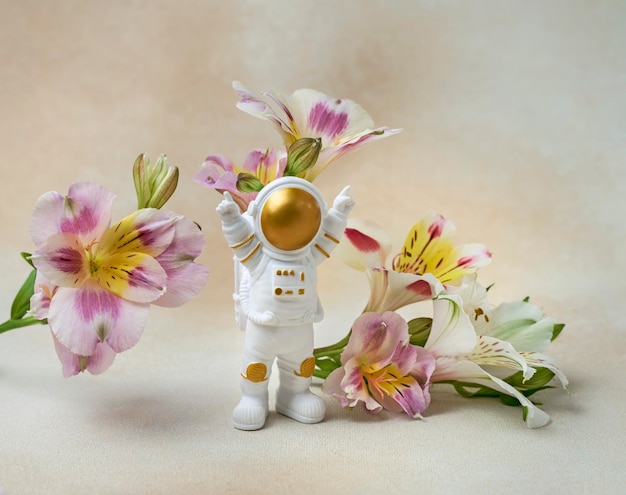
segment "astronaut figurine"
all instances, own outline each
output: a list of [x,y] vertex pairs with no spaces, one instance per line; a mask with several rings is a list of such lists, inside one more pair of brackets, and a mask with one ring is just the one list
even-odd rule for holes
[[315,365],[313,334],[313,323],[323,320],[323,312],[316,288],[316,266],[326,259],[339,241],[345,229],[348,215],[355,204],[346,187],[336,198],[332,208],[328,211],[319,191],[308,181],[294,177],[282,177],[265,186],[243,215],[228,192],[224,193],[225,198],[216,209],[221,218],[224,235],[235,256],[235,298],[236,315],[241,328],[246,330],[241,377],[242,399],[233,411],[233,426],[241,430],[257,430],[264,426],[268,413],[268,383],[273,361],[277,358],[280,382],[276,399],[277,412],[303,423],[318,423],[324,419],[325,405],[323,399],[312,393],[309,389]]

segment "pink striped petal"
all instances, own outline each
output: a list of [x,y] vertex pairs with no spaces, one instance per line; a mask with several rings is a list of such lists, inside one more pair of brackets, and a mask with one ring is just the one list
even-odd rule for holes
[[345,364],[345,375],[341,381],[340,386],[349,402],[349,407],[355,407],[360,401],[368,412],[377,413],[383,408],[371,395],[366,384],[360,367],[361,363],[359,357],[355,357]]
[[323,148],[336,144],[341,138],[352,137],[360,133],[374,128],[373,120],[363,108],[352,100],[332,97],[311,89],[298,89],[287,99],[287,105],[291,110],[295,120],[303,136],[316,137],[322,137]]
[[96,286],[90,286],[79,289],[59,288],[51,301],[48,320],[52,331],[61,344],[74,354],[85,356],[93,355],[99,342],[106,342],[115,352],[121,352],[133,346],[140,338],[148,315],[149,305],[130,302],[122,299]]
[[72,353],[60,343],[52,333],[56,353],[62,363],[62,372],[64,377],[68,378],[84,371],[88,371],[92,374],[96,375],[102,373],[111,366],[115,358],[116,354],[105,341],[97,344],[94,354],[90,356],[80,356]]
[[38,270],[35,281],[34,292],[30,299],[30,307],[29,314],[38,319],[44,319],[48,317],[49,308],[51,300],[59,286],[52,283]]
[[86,244],[101,236],[110,224],[112,203],[114,198],[113,194],[105,188],[96,184],[84,182],[71,185],[66,198],[55,192],[50,192],[42,195],[36,203],[31,223],[31,236],[36,246],[40,245],[50,236],[60,232],[76,234]]
[[274,125],[281,135],[285,143],[289,144],[299,137],[300,137],[292,115],[288,107],[280,97],[274,94],[266,93],[267,99],[249,91],[240,81],[233,81],[233,88],[242,99],[236,104],[237,108],[255,117],[268,121]]
[[363,362],[372,363],[385,360],[392,356],[398,343],[408,341],[408,327],[406,322],[401,316],[394,312],[389,311],[382,314],[372,312],[364,313],[357,318],[352,327],[352,335],[341,357],[342,364],[344,364],[355,356],[359,356]]
[[58,233],[48,237],[46,242],[41,245],[31,258],[35,267],[52,283],[56,285],[68,287],[79,287],[89,275],[85,249],[78,235],[67,233]]
[[207,282],[209,270],[206,266],[195,263],[189,263],[167,273],[166,291],[160,298],[153,302],[155,305],[167,307],[175,307],[183,305],[197,295]]
[[174,226],[174,235],[171,242],[165,251],[159,255],[156,259],[167,272],[183,267],[190,263],[201,254],[205,244],[205,237],[200,228],[195,222],[183,216],[168,212],[171,217],[176,219]]

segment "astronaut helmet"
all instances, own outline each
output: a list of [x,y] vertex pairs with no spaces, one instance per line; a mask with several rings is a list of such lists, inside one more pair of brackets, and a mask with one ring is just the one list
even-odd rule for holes
[[262,189],[255,200],[252,214],[255,233],[263,246],[266,250],[291,257],[304,253],[310,246],[320,231],[327,212],[325,203],[318,189],[309,181],[295,177],[282,177],[271,182]]

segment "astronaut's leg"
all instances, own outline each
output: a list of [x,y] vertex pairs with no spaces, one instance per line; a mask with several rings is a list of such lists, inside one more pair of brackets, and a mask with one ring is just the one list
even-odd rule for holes
[[325,404],[324,400],[311,392],[310,386],[315,365],[315,360],[312,355],[313,347],[313,330],[311,324],[291,330],[290,338],[296,337],[292,352],[278,355],[278,363],[280,382],[277,394],[276,407],[277,412],[300,422],[309,424],[321,422],[324,418],[325,412]]
[[241,376],[241,386],[242,398],[233,411],[233,427],[242,430],[257,430],[263,427],[268,415],[268,386],[271,369],[274,357],[270,350],[272,338],[271,329],[265,329],[249,322],[246,332],[246,340],[244,346],[244,353]]

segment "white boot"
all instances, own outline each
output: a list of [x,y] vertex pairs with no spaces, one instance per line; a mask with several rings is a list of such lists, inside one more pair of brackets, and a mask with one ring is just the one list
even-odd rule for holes
[[312,380],[311,377],[306,377],[298,376],[291,370],[283,369],[279,362],[280,385],[277,393],[276,410],[279,413],[302,423],[311,424],[320,422],[324,419],[325,411],[325,404],[324,400],[311,392],[309,388]]
[[246,378],[242,378],[241,385],[242,397],[239,403],[235,408],[233,412],[233,426],[240,430],[256,430],[261,429],[264,425],[268,415],[268,380],[257,383],[252,382]]

